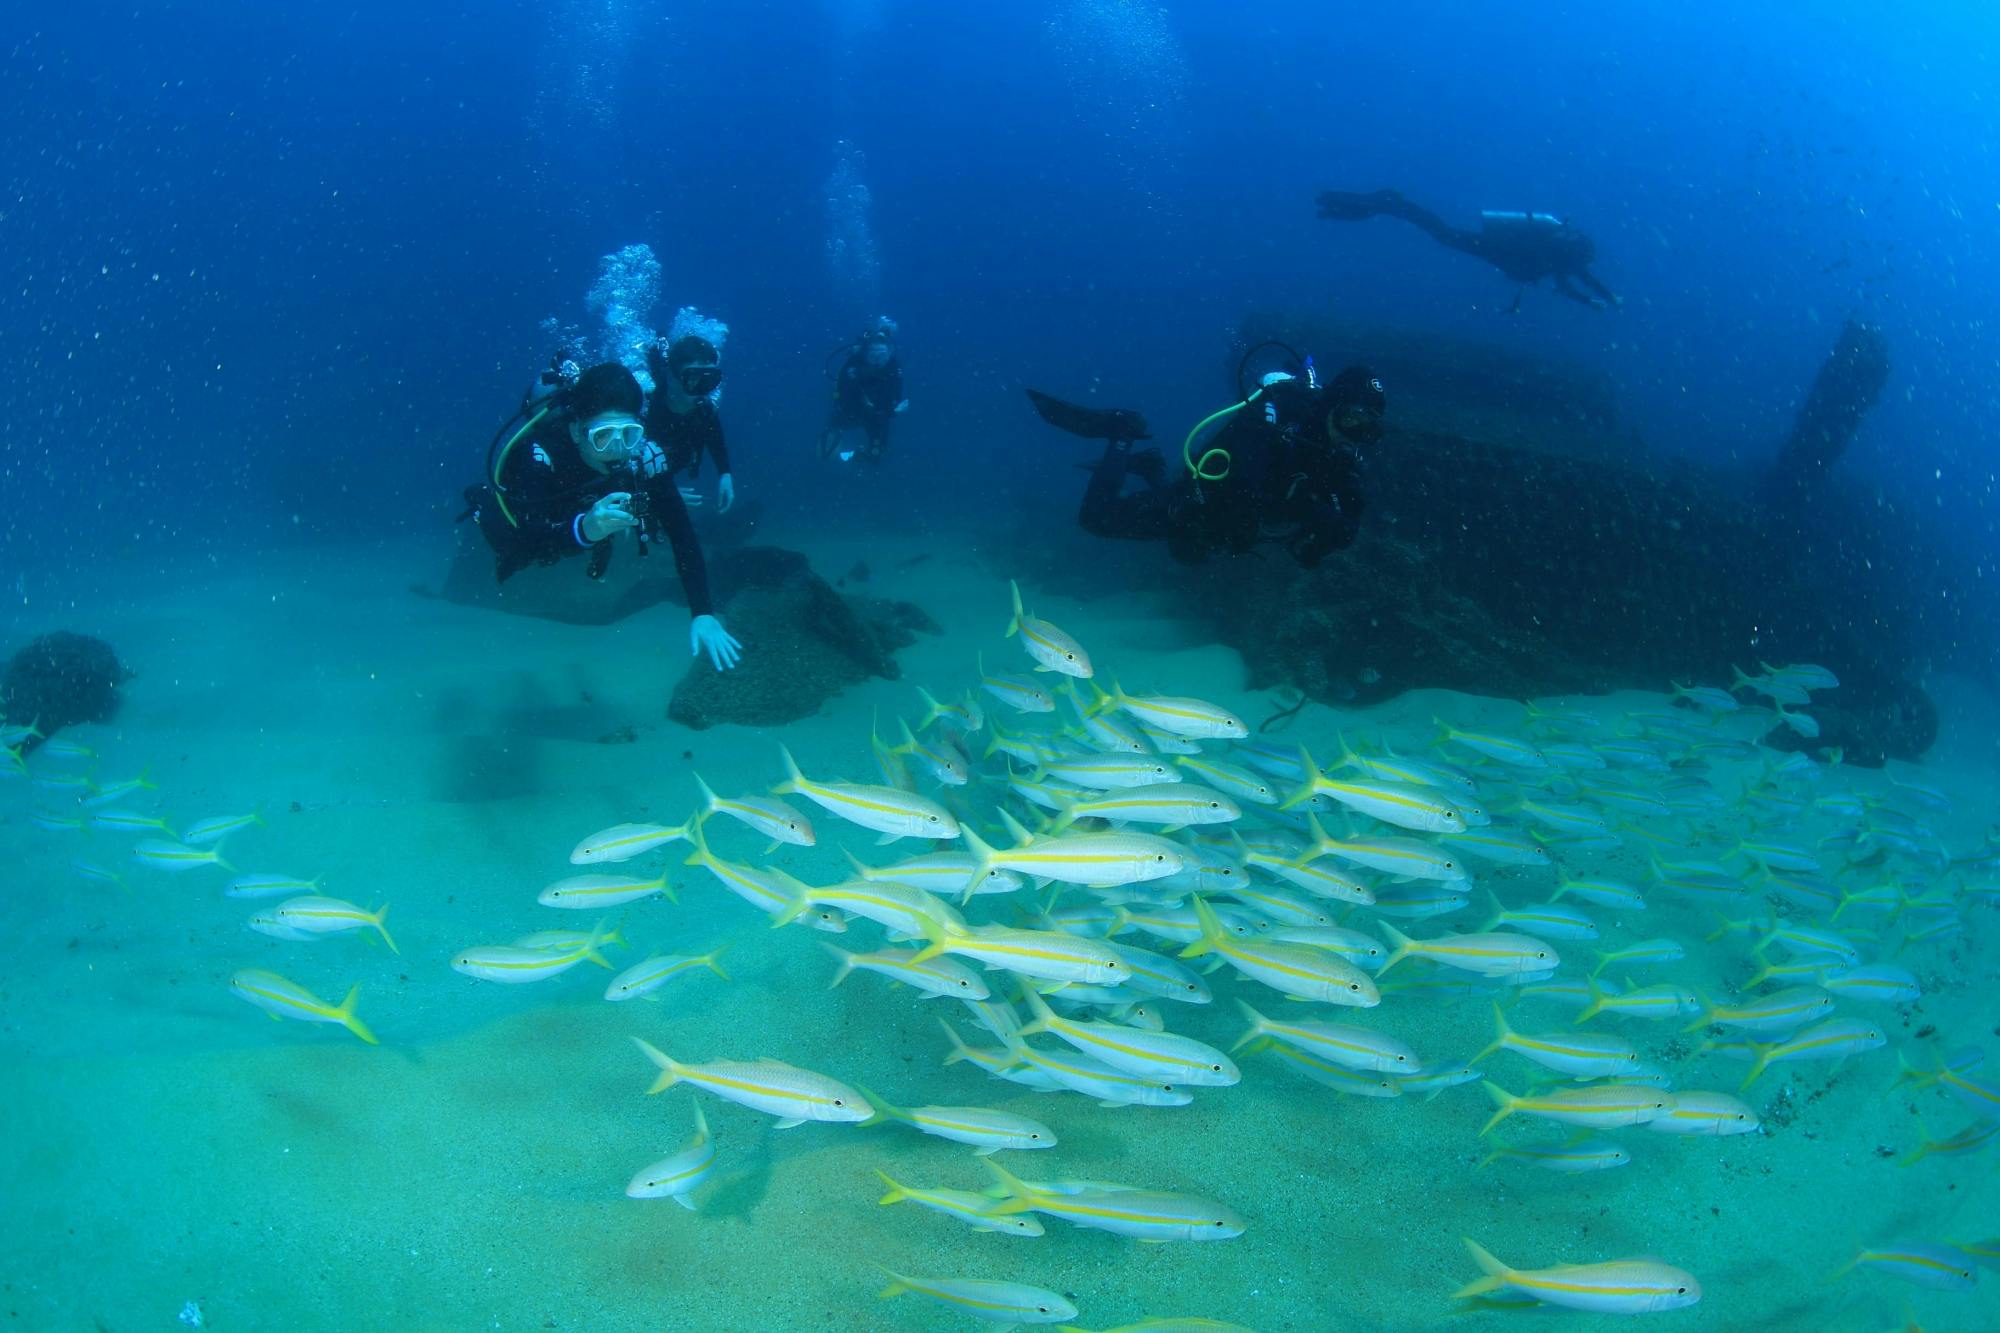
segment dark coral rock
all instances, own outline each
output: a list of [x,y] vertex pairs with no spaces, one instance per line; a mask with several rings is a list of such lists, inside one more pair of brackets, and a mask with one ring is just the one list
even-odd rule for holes
[[724,723],[772,727],[815,714],[829,696],[871,677],[898,678],[893,651],[913,641],[915,630],[938,631],[929,616],[911,604],[872,598],[846,599],[811,571],[804,555],[779,548],[750,546],[717,554],[710,571],[720,618],[745,647],[737,668],[717,673],[705,658],[696,662],[676,688],[667,712],[673,720],[697,729]]
[[35,639],[11,658],[0,678],[0,713],[13,723],[34,723],[43,735],[30,738],[26,747],[31,749],[67,725],[108,720],[117,709],[119,687],[133,675],[120,662],[110,645],[93,637],[59,631]]

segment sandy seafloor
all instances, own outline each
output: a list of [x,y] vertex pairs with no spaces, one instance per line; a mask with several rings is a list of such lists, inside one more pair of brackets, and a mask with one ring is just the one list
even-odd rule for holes
[[[116,722],[69,733],[98,750],[103,781],[149,771],[161,788],[145,806],[182,821],[260,807],[269,822],[223,844],[238,869],[324,877],[324,891],[389,911],[400,956],[358,935],[299,945],[252,934],[215,868],[172,876],[125,863],[128,837],[35,829],[25,781],[0,785],[0,996],[0,1279],[5,1327],[163,1330],[194,1299],[212,1329],[921,1329],[977,1326],[914,1297],[879,1302],[876,1263],[924,1275],[1013,1278],[1071,1294],[1088,1329],[1173,1313],[1231,1319],[1265,1330],[1594,1327],[1614,1321],[1556,1311],[1455,1311],[1450,1292],[1474,1275],[1461,1235],[1524,1267],[1653,1253],[1698,1275],[1705,1301],[1654,1320],[1685,1329],[2000,1328],[2000,1273],[1965,1295],[1914,1289],[1874,1272],[1826,1282],[1860,1242],[1973,1239],[2000,1234],[1995,1154],[1898,1166],[1924,1122],[1941,1136],[1971,1118],[1939,1091],[1891,1093],[1894,1048],[1844,1064],[1776,1066],[1750,1096],[1761,1111],[1789,1087],[1803,1104],[1782,1131],[1720,1140],[1620,1131],[1637,1160],[1622,1171],[1561,1177],[1509,1162],[1476,1171],[1489,1104],[1477,1085],[1395,1102],[1346,1098],[1251,1056],[1242,1082],[1177,1109],[1107,1109],[944,1066],[937,1015],[958,1009],[863,974],[832,991],[823,934],[769,925],[698,869],[675,872],[682,899],[627,908],[621,966],[652,951],[698,953],[725,943],[732,981],[691,975],[654,1003],[606,1004],[597,968],[521,988],[475,982],[446,966],[457,949],[585,921],[535,904],[579,837],[620,820],[680,821],[693,802],[692,767],[727,794],[778,780],[777,732],[686,731],[664,719],[665,697],[686,663],[685,611],[663,605],[611,628],[558,625],[417,597],[408,585],[441,580],[443,544],[284,551],[254,563],[98,566],[35,582],[0,622],[8,648],[49,627],[102,634],[139,670]],[[1249,1230],[1230,1243],[1147,1245],[1050,1221],[1040,1240],[976,1233],[916,1206],[878,1207],[877,1167],[913,1184],[981,1188],[988,1177],[968,1149],[894,1126],[772,1129],[769,1117],[679,1087],[655,1098],[635,1033],[686,1061],[772,1056],[864,1084],[899,1103],[992,1104],[1043,1118],[1063,1140],[1054,1151],[1002,1156],[1018,1174],[1086,1176],[1211,1195],[1240,1211]],[[915,715],[915,683],[950,691],[970,684],[974,651],[1008,665],[1005,588],[967,555],[878,538],[804,545],[829,576],[864,556],[877,572],[871,592],[917,601],[946,631],[901,653],[903,682],[874,681],[781,732],[809,774],[871,781],[870,710]],[[1183,642],[1152,595],[1075,602],[1028,588],[1031,604],[1085,641],[1102,669],[1135,690],[1199,694],[1260,718],[1276,705],[1247,693],[1234,652]],[[1905,955],[1930,990],[1916,1007],[1879,1015],[1914,1052],[1993,1039],[2000,921],[1980,908],[1960,938]],[[1926,776],[1956,798],[1939,825],[1954,850],[1976,845],[1993,813],[1992,711],[1967,688],[1943,688],[1947,736]],[[1508,727],[1519,703],[1418,692],[1366,713],[1307,708],[1288,733],[1331,749],[1331,735],[1427,737],[1431,715]],[[1402,1035],[1428,1060],[1470,1057],[1491,1032],[1487,1002],[1391,995],[1378,1010],[1331,1013]],[[332,1001],[357,981],[377,1049],[335,1027],[271,1022],[229,993],[240,967],[277,969]],[[722,1174],[696,1211],[622,1196],[630,1173],[685,1141],[697,1095],[718,1140]],[[1646,977],[1711,987],[1746,970],[1726,945],[1702,945],[1704,912],[1658,896],[1643,920],[1593,908],[1613,942],[1669,933],[1693,944],[1689,961]],[[840,844],[879,862],[901,853],[814,810],[822,845],[772,859],[819,883],[841,876]],[[1286,1002],[1220,974],[1212,1007],[1168,1006],[1174,1028],[1226,1046],[1241,1030],[1231,995]],[[1452,923],[1483,921],[1488,885],[1516,904],[1544,897],[1551,875],[1482,865],[1480,904]],[[1734,1089],[1743,1066],[1712,1055],[1687,1061],[1682,1086]],[[713,844],[728,859],[758,862],[762,839],[718,821]],[[78,855],[123,868],[130,892],[79,881],[67,866]],[[1526,1030],[1564,1028],[1567,1010],[1526,1001],[1512,1011]],[[1487,1067],[1518,1091],[1533,1068],[1505,1053]],[[1652,1051],[1673,1029],[1605,1023]],[[1612,718],[1655,695],[1575,701]],[[1558,1139],[1560,1129],[1515,1122],[1509,1141]],[[1633,857],[1578,865],[1644,878]],[[860,921],[841,944],[876,947],[879,931]],[[901,553],[935,549],[937,558],[896,573]],[[1829,778],[1879,790],[1880,772]],[[599,743],[630,723],[637,743]]]

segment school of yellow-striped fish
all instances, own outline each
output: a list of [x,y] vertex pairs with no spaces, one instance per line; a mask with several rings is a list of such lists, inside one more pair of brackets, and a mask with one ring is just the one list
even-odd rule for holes
[[[86,746],[10,724],[4,769],[29,792],[27,819],[47,837],[74,839],[79,882],[152,892],[163,877],[205,876],[247,929],[303,951],[344,935],[372,939],[397,966],[447,966],[473,984],[519,987],[605,970],[604,1001],[661,1001],[692,985],[730,987],[726,952],[746,931],[787,930],[798,968],[823,971],[830,985],[885,987],[936,1019],[900,1087],[863,1086],[839,1050],[774,1045],[783,1016],[742,1027],[766,1038],[691,1049],[649,1026],[610,1052],[635,1098],[679,1090],[668,1156],[617,1163],[604,1185],[642,1210],[668,1199],[695,1214],[747,1120],[710,1118],[715,1100],[763,1114],[778,1131],[927,1135],[964,1149],[961,1168],[919,1181],[882,1156],[879,1202],[1058,1251],[1077,1228],[1147,1243],[1229,1241],[1261,1227],[1312,1224],[1262,1215],[1263,1144],[1246,1140],[1228,1177],[1186,1181],[1174,1160],[1103,1150],[1130,1117],[1220,1126],[1239,1083],[1286,1082],[1323,1101],[1330,1135],[1351,1107],[1452,1097],[1467,1103],[1462,1141],[1434,1144],[1436,1173],[1652,1171],[1669,1190],[1677,1152],[1729,1152],[1721,1139],[1766,1133],[1837,1079],[1864,1080],[1908,1106],[1909,1140],[1875,1150],[1954,1188],[2000,1189],[1977,1159],[2000,1137],[2000,1077],[1985,1065],[1986,1029],[1941,1030],[1923,1016],[1926,993],[1964,986],[1967,929],[2000,898],[2000,841],[1956,846],[1938,830],[1952,802],[1908,772],[1858,771],[1811,745],[1813,697],[1840,685],[1823,666],[1763,664],[1726,685],[1677,685],[1666,703],[1617,715],[1531,701],[1504,727],[1439,720],[1417,743],[1332,724],[1317,733],[1260,735],[1226,703],[1172,692],[1174,682],[1118,678],[1069,632],[1031,613],[1018,588],[957,689],[919,690],[912,717],[854,738],[848,762],[809,771],[774,737],[761,789],[720,793],[694,772],[674,777],[685,818],[562,831],[548,846],[548,874],[520,891],[548,911],[548,929],[398,945],[382,902],[353,902],[254,859],[260,812],[152,812],[153,778],[101,766]],[[1381,1272],[1441,1321],[1459,1304],[1640,1315],[1728,1301],[1747,1270],[1707,1273],[1676,1253],[1607,1253],[1586,1235],[1545,1233],[1529,1211],[1504,1235],[1468,1236],[1456,1279]],[[1076,1326],[1092,1293],[1018,1278],[1049,1250],[1008,1247],[1003,1269],[913,1275],[922,1257],[886,1254],[867,1239],[876,1199],[860,1191],[823,1265],[853,1265],[857,1289],[933,1303],[947,1320]],[[1879,1214],[1797,1219],[1851,1240],[1852,1262],[1828,1283],[1894,1282],[1968,1298],[2000,1241],[1926,1231],[1885,1203]],[[274,1019],[325,1025],[377,1044],[361,1010],[382,964],[359,952],[338,1002],[261,965],[235,970],[228,989]],[[715,933],[616,958],[650,899],[737,899]],[[991,1095],[968,1104],[932,1104],[924,1085],[944,1065],[987,1075]],[[1240,1329],[1246,1310],[1171,1309],[1129,1329]]]

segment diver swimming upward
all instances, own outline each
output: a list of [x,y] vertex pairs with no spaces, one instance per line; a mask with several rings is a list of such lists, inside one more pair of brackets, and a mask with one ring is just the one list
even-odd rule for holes
[[1622,301],[1588,270],[1597,253],[1590,237],[1563,219],[1547,213],[1482,211],[1480,230],[1473,232],[1454,227],[1393,189],[1368,193],[1324,192],[1318,196],[1319,217],[1330,221],[1358,221],[1380,215],[1401,218],[1422,230],[1440,244],[1486,261],[1521,286],[1507,313],[1517,312],[1526,287],[1548,277],[1558,294],[1598,309],[1622,305]]

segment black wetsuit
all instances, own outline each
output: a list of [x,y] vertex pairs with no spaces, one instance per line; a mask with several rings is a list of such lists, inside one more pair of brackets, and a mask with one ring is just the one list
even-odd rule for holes
[[[1166,480],[1157,454],[1144,453],[1149,467],[1135,470],[1128,441],[1112,441],[1086,488],[1079,516],[1080,525],[1095,535],[1111,538],[1166,541],[1174,559],[1194,564],[1217,552],[1241,554],[1264,542],[1282,543],[1301,566],[1313,568],[1331,551],[1349,546],[1356,535],[1363,507],[1360,454],[1350,443],[1329,440],[1325,422],[1332,405],[1324,388],[1314,389],[1299,381],[1283,381],[1268,387],[1195,450],[1200,453],[1219,448],[1229,453],[1228,476],[1211,482],[1185,474]],[[1146,487],[1125,494],[1128,474],[1140,470]]]
[[1381,215],[1401,218],[1422,230],[1440,244],[1484,260],[1524,287],[1548,277],[1559,294],[1586,305],[1616,305],[1619,299],[1588,269],[1595,256],[1594,244],[1578,229],[1541,214],[1498,215],[1508,220],[1473,231],[1457,228],[1392,189],[1367,193],[1323,192],[1318,198],[1320,218],[1348,222]]
[[592,577],[601,576],[615,538],[591,544],[582,534],[582,520],[599,498],[621,490],[643,497],[645,517],[639,529],[649,541],[663,536],[669,542],[692,616],[713,613],[703,553],[663,451],[650,444],[636,464],[600,474],[584,462],[568,431],[568,415],[557,415],[516,444],[503,466],[500,481],[517,526],[482,518],[482,526],[490,533],[505,533],[495,572],[501,582],[530,563],[550,564],[588,551]]
[[889,427],[904,396],[900,361],[894,357],[880,367],[868,365],[865,346],[851,352],[841,367],[835,382],[833,406],[825,432],[825,453],[831,454],[840,431],[858,428],[865,432],[865,456],[878,461],[887,449]]
[[686,413],[675,413],[668,404],[666,388],[655,391],[644,418],[646,437],[664,450],[668,472],[675,476],[686,475],[691,479],[698,476],[704,455],[713,459],[718,476],[731,474],[731,465],[718,410],[713,402],[705,397],[696,399]]

